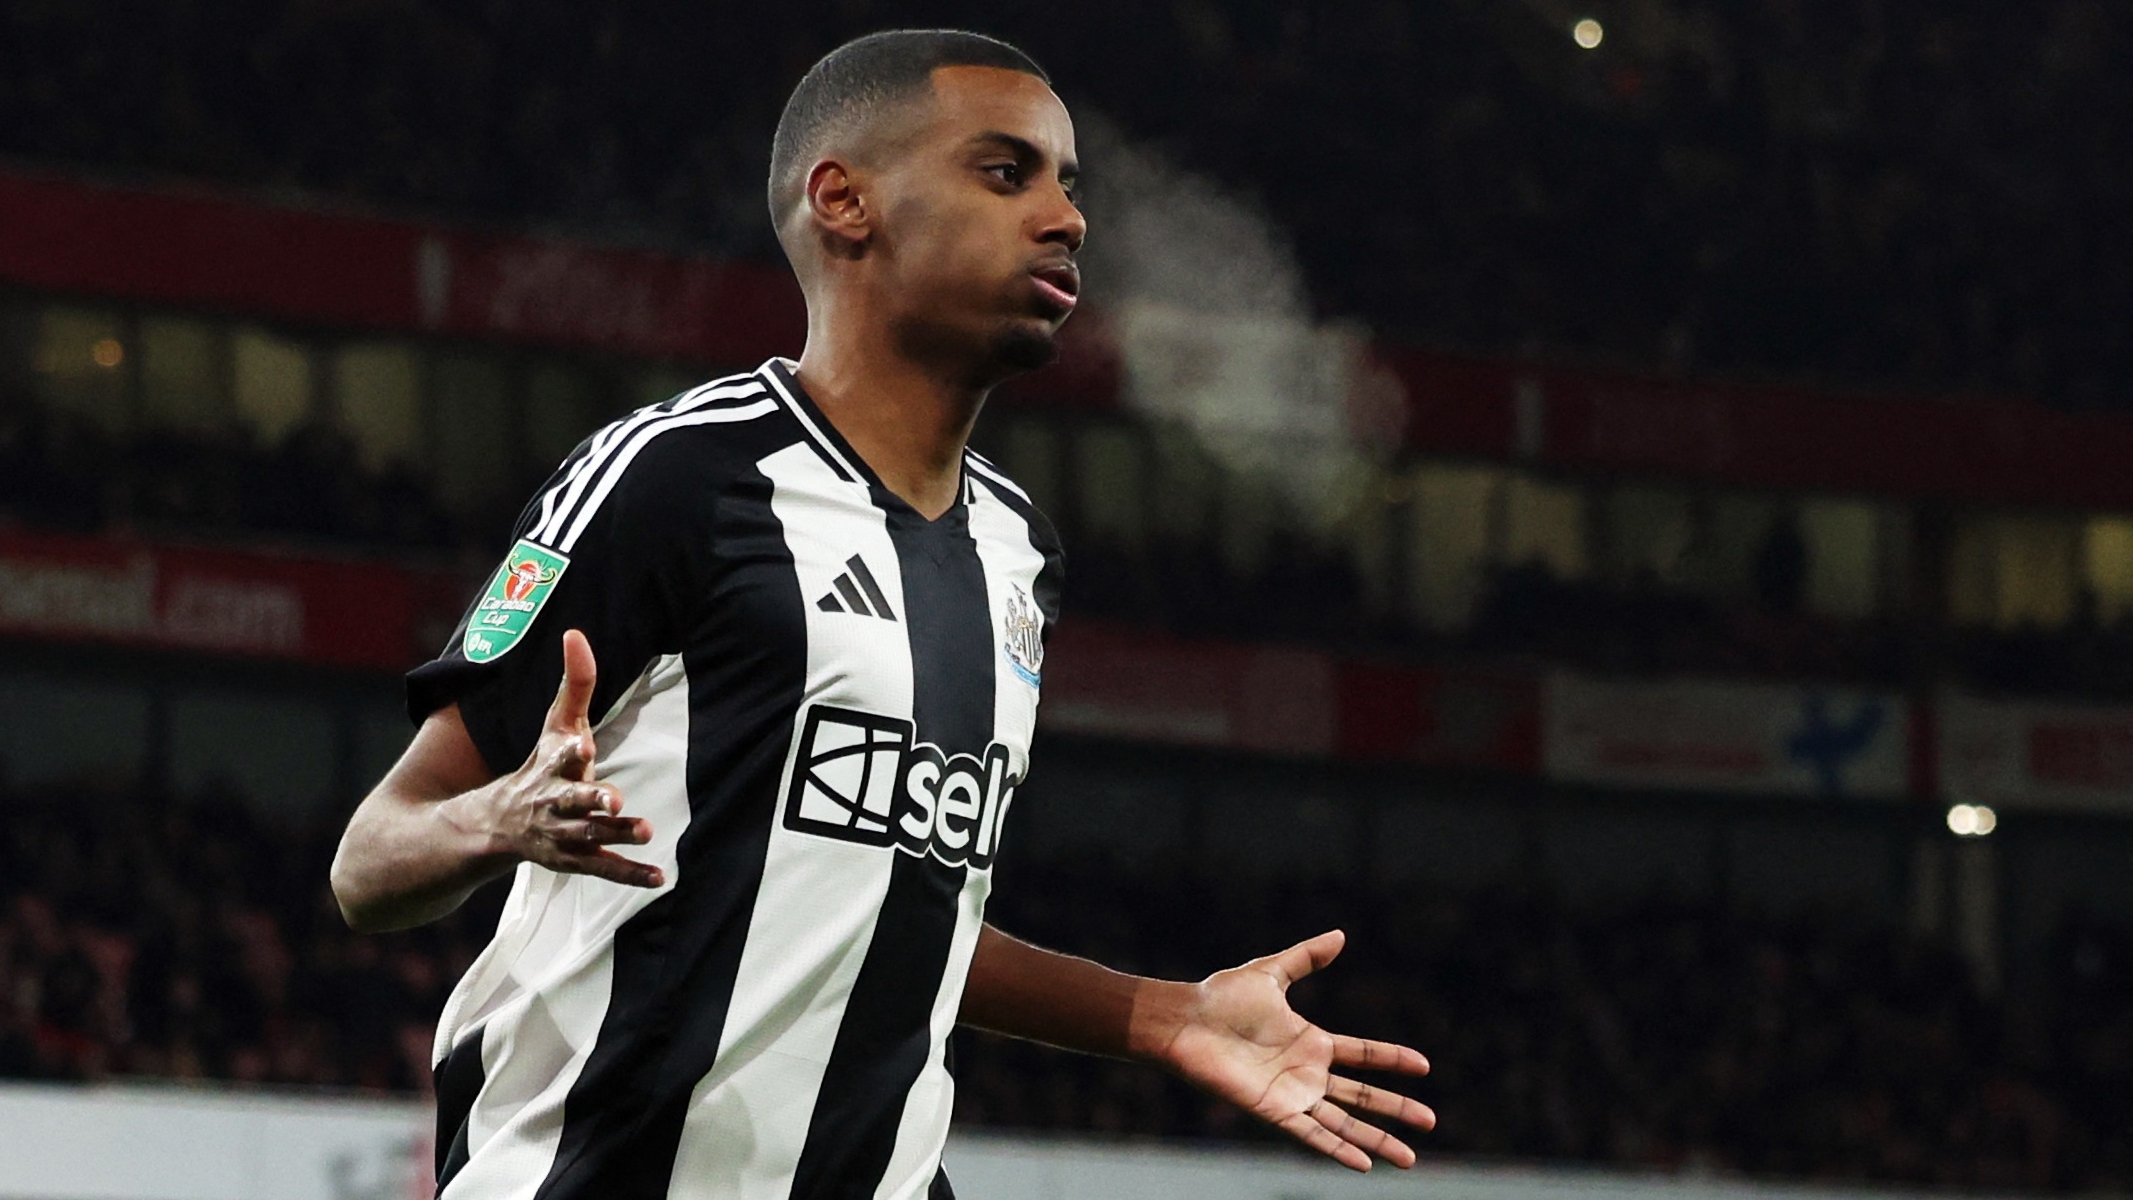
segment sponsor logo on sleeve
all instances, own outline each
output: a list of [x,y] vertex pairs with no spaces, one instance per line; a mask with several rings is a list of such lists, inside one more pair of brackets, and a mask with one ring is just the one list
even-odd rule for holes
[[891,846],[915,856],[931,856],[948,865],[987,869],[994,859],[1004,821],[1021,777],[1011,774],[1008,748],[994,741],[981,756],[948,754],[930,743],[913,743],[910,721],[818,704],[807,711],[784,809],[783,823],[790,830],[873,846]]
[[468,662],[486,663],[507,652],[521,640],[569,564],[569,558],[521,538],[506,557],[486,592],[476,603],[468,622],[461,649]]

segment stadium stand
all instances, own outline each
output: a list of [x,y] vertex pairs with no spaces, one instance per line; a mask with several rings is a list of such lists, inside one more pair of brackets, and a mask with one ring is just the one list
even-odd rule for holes
[[9,984],[7,1016],[0,1028],[0,1073],[16,1078],[89,1080],[127,1076],[336,1086],[407,1092],[428,1087],[431,1030],[445,994],[494,926],[494,903],[392,940],[348,934],[321,882],[338,830],[286,830],[262,823],[238,796],[212,791],[178,803],[156,795],[70,793],[7,796],[13,830],[5,837],[6,913],[0,920],[0,961]]
[[1404,337],[1471,349],[1595,357],[1645,366],[2036,394],[2081,407],[2124,406],[2133,363],[2111,320],[2126,307],[2125,178],[2096,166],[2124,158],[2133,126],[2123,62],[2133,18],[2108,2],[1847,5],[1830,0],[1650,5],[1589,54],[1539,5],[1353,3],[1323,6],[1100,3],[1076,7],[1074,18],[965,2],[777,6],[763,11],[664,2],[623,16],[554,0],[518,6],[253,3],[167,7],[110,20],[112,4],[9,4],[0,14],[0,152],[109,172],[150,172],[317,192],[440,213],[772,258],[759,183],[777,103],[808,61],[849,33],[920,20],[982,27],[1029,45],[1074,99],[1219,179],[1250,180],[1277,224],[1292,232],[1318,303]]
[[[1302,643],[1401,655],[1522,657],[1619,673],[1695,672],[1897,685],[1916,679],[1930,662],[1986,690],[2117,698],[2133,694],[2133,608],[2107,616],[2092,592],[2078,592],[2067,621],[1998,628],[1977,623],[1931,631],[1887,613],[1848,621],[1806,611],[1800,596],[1806,565],[1795,522],[1775,521],[1754,552],[1751,585],[1743,595],[1713,596],[1708,589],[1667,583],[1651,573],[1565,579],[1539,561],[1515,561],[1490,567],[1468,626],[1448,634],[1368,603],[1352,558],[1340,549],[1284,529],[1255,568],[1226,562],[1207,538],[1173,538],[1123,546],[1077,528],[1072,505],[1052,509],[1075,551],[1068,610],[1198,636]],[[324,421],[307,422],[267,445],[238,428],[119,433],[0,379],[0,514],[28,528],[92,534],[136,530],[192,538],[258,539],[393,557],[455,555],[486,565],[512,514],[505,504],[472,514],[452,511],[425,476],[401,464],[368,465],[344,430]]]
[[[1648,431],[1736,380],[1723,407],[1803,413],[1991,391],[2062,410],[2133,410],[2129,225],[2133,8],[2101,1],[1649,4],[1583,52],[1545,4],[1095,2],[1055,14],[965,1],[780,6],[330,3],[127,4],[0,3],[0,149],[7,180],[190,198],[197,183],[286,200],[285,215],[412,214],[405,240],[488,238],[470,225],[759,262],[773,259],[758,181],[778,100],[809,60],[851,31],[920,19],[984,27],[1027,44],[1078,109],[1248,197],[1293,239],[1317,314],[1365,322],[1383,348],[1426,346],[1544,373],[1552,404],[1640,372]],[[1130,968],[1188,977],[1335,923],[1355,935],[1349,955],[1298,993],[1305,1011],[1419,1044],[1438,1064],[1423,1093],[1446,1117],[1428,1152],[1779,1179],[2081,1192],[2133,1189],[2133,908],[2072,900],[2116,865],[2120,820],[2049,813],[2055,798],[2122,806],[2126,711],[2054,722],[2071,700],[2133,697],[2133,530],[2120,489],[2102,498],[1959,486],[1757,478],[1623,458],[1550,459],[1510,432],[1485,448],[1413,443],[1385,465],[1382,517],[1410,523],[1390,587],[1334,537],[1279,525],[1252,562],[1226,554],[1221,529],[1119,531],[1083,502],[1131,459],[1151,487],[1165,430],[1116,403],[1005,396],[976,442],[1042,493],[1017,447],[1060,469],[1048,503],[1070,549],[1068,620],[1135,632],[1109,660],[1182,665],[1170,691],[1100,698],[1162,707],[1214,677],[1281,694],[1288,677],[1249,674],[1284,653],[1340,659],[1333,691],[1398,676],[1391,716],[1348,704],[1308,753],[1375,752],[1608,811],[1655,802],[1652,791],[1550,773],[1535,714],[1567,678],[1675,685],[1676,705],[1720,691],[1778,744],[1831,683],[1874,688],[1858,712],[1911,713],[1879,790],[1785,783],[1775,757],[1712,809],[1758,813],[1762,860],[1785,875],[1795,808],[1828,803],[1916,819],[1875,854],[1894,880],[1908,850],[1995,850],[1940,835],[1948,756],[1934,725],[2003,702],[1994,770],[2049,740],[2018,780],[2061,845],[2093,842],[2084,877],[2040,899],[2023,894],[2073,854],[2004,852],[2006,987],[1991,986],[1951,939],[1881,906],[1760,908],[1689,888],[1592,898],[1552,875],[1415,884],[1313,871],[1273,885],[1202,860],[1121,863],[1060,853],[1004,859],[993,915],[1016,933]],[[181,690],[274,685],[243,712],[359,681],[382,694],[405,635],[371,658],[321,660],[319,624],[239,669],[260,647],[165,637],[11,624],[13,702],[77,671],[138,699],[141,782],[0,784],[0,1077],[37,1080],[184,1079],[422,1094],[437,1008],[495,919],[494,889],[442,924],[380,939],[349,935],[322,884],[350,782],[405,736],[322,731],[255,765],[332,757],[304,802],[152,781],[169,761],[169,712]],[[110,296],[77,279],[0,288],[0,533],[56,531],[60,548],[23,552],[56,612],[68,580],[205,547],[332,572],[488,569],[516,505],[559,451],[545,439],[452,496],[455,462],[382,460],[341,425],[343,351],[376,349],[406,372],[409,428],[433,433],[448,356],[504,379],[484,401],[524,415],[539,370],[577,381],[560,447],[606,416],[707,374],[700,346],[597,345],[497,328],[361,322],[174,293],[148,274]],[[979,1127],[1196,1140],[1267,1135],[1152,1072],[974,1035],[958,1041],[959,1118]],[[141,411],[147,325],[161,319],[200,333],[222,423],[99,419],[65,389],[122,378]],[[282,431],[246,428],[228,378],[245,337],[306,366],[305,416]],[[1455,561],[1436,519],[1452,508],[1496,513]],[[1449,619],[1410,602],[1472,563]],[[1523,542],[1508,514],[1525,502],[1568,520]],[[88,313],[61,337],[80,379],[46,368],[43,335]],[[1813,595],[1827,554],[1851,555],[1837,602]],[[2046,464],[2088,428],[2054,425],[2025,462]],[[2016,403],[1967,428],[2033,432]],[[1512,671],[1516,704],[1458,672]],[[1240,718],[1216,745],[1261,752]]]
[[[1187,978],[1336,923],[1349,929],[1353,947],[1331,971],[1298,987],[1301,1010],[1340,1027],[1398,1032],[1430,1053],[1436,1070],[1423,1093],[1446,1117],[1431,1152],[1785,1178],[2047,1190],[2106,1190],[2133,1182],[2133,1017],[2120,1000],[2133,982],[2133,937],[2077,918],[2054,938],[2035,986],[2007,999],[1980,995],[1965,964],[1945,949],[1835,911],[1770,918],[1666,893],[1602,904],[1577,903],[1542,886],[1400,892],[1320,877],[1266,887],[1199,871],[1138,872],[1101,859],[1070,856],[1005,863],[992,914],[1009,930],[1131,969]],[[345,930],[321,881],[337,828],[264,822],[226,790],[184,798],[42,789],[0,797],[0,978],[0,1077],[75,1081],[147,1077],[415,1092],[429,1087],[430,1030],[444,993],[482,943],[500,897],[493,887],[444,923],[391,937],[356,937]],[[1248,1119],[1149,1070],[968,1034],[958,1043],[959,1117],[974,1126],[1139,1137],[1265,1137]]]
[[303,424],[269,447],[237,430],[185,431],[158,429],[123,437],[75,413],[53,410],[25,392],[0,383],[0,511],[32,528],[95,533],[121,528],[168,530],[192,536],[284,537],[406,555],[459,548],[468,535],[433,496],[427,482],[398,466],[367,468],[346,435],[321,421]]

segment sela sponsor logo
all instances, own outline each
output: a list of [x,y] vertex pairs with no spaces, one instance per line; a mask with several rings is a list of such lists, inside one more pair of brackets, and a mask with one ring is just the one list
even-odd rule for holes
[[506,557],[491,584],[470,614],[461,650],[470,662],[481,663],[493,660],[518,644],[569,563],[569,558],[522,538]]
[[981,756],[946,754],[936,745],[912,742],[913,726],[908,720],[817,704],[806,715],[782,819],[789,830],[874,846],[891,846],[917,856],[929,855],[950,866],[989,869],[1020,777],[1011,775],[1008,749],[994,741]]
[[1002,652],[1019,678],[1033,687],[1039,687],[1044,650],[1042,633],[1043,617],[1033,600],[1020,585],[1015,584],[1004,608]]

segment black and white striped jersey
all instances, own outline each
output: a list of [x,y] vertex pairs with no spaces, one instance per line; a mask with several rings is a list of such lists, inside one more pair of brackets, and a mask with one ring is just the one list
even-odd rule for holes
[[632,856],[662,867],[666,884],[652,891],[520,865],[494,940],[461,980],[438,1023],[439,1170],[443,1200],[904,1200],[949,1192],[938,1172],[954,1091],[943,1057],[981,924],[995,853],[1028,761],[1045,635],[1056,618],[1062,566],[1053,531],[1022,491],[976,453],[966,455],[959,503],[932,522],[889,493],[802,392],[787,361],[777,360],[629,415],[582,443],[523,514],[514,550],[441,657],[410,674],[409,703],[415,719],[455,701],[489,766],[501,775],[526,760],[560,682],[562,631],[582,628],[597,657],[597,770],[656,831]]

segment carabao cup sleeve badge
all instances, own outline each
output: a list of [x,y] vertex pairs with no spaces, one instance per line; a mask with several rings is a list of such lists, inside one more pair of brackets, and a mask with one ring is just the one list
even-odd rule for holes
[[507,556],[468,619],[462,650],[468,662],[485,663],[505,654],[522,639],[569,564],[569,558],[521,538]]

